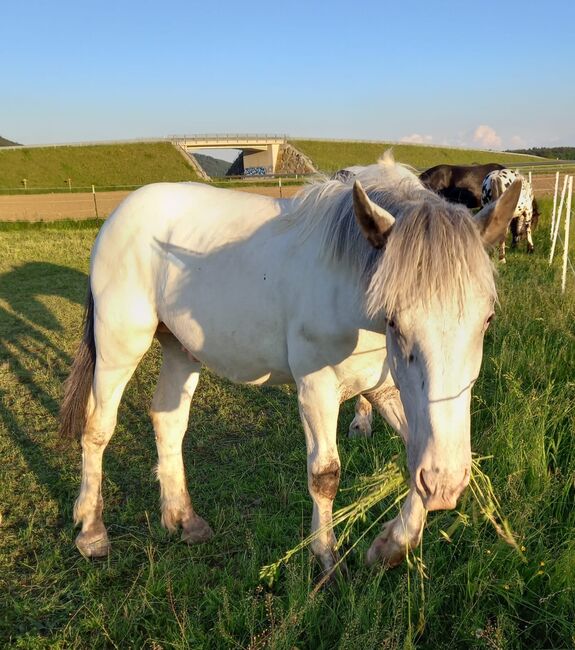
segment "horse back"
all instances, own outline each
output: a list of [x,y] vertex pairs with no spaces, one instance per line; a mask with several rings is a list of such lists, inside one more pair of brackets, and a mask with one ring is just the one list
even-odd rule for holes
[[487,174],[495,170],[504,169],[504,166],[497,163],[490,163],[481,165],[452,165],[444,164],[433,167],[420,174],[420,179],[427,188],[443,196],[449,201],[463,204],[470,208],[475,208],[481,205],[482,182]]

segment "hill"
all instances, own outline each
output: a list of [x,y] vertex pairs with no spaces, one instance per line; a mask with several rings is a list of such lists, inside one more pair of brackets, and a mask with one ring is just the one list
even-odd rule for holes
[[347,166],[371,164],[377,160],[385,150],[391,147],[397,161],[410,165],[418,169],[423,169],[443,163],[452,164],[481,164],[489,162],[499,162],[503,164],[534,161],[541,162],[540,158],[504,152],[495,152],[409,144],[396,144],[384,142],[336,141],[306,140],[293,140],[289,142],[309,157],[320,171],[327,173],[331,173]]
[[565,160],[575,160],[575,147],[535,147],[527,149],[515,150],[511,152],[540,156],[546,158]]
[[[25,178],[28,191],[67,191],[69,178],[72,190],[91,189],[92,183],[99,189],[130,189],[147,183],[165,181],[198,181],[198,177],[181,152],[168,141],[91,145],[0,148],[0,193],[19,192],[23,187]],[[420,170],[440,163],[465,164],[488,162],[517,163],[540,162],[545,159],[513,153],[479,151],[420,145],[396,144],[381,142],[294,140],[290,143],[312,160],[318,170],[329,173],[350,165],[370,164],[376,161],[387,148],[392,147],[397,160]],[[198,158],[210,177],[223,178],[229,170],[231,163],[198,153]]]
[[91,188],[92,183],[100,188],[133,187],[153,182],[168,181],[187,181],[198,180],[197,176],[178,150],[170,142],[147,142],[142,143],[22,148],[0,150],[0,189],[10,189],[21,188],[25,178],[29,189],[42,188],[59,190],[67,187],[67,178],[71,179],[72,188]]

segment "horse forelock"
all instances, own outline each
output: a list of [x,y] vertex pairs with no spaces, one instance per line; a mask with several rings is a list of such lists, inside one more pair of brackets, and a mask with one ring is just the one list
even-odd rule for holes
[[[284,217],[289,227],[299,225],[302,239],[319,232],[321,258],[339,265],[346,264],[350,271],[356,274],[367,291],[366,310],[373,317],[381,313],[391,314],[416,304],[428,304],[433,300],[458,302],[460,310],[464,309],[470,283],[479,284],[486,294],[496,297],[493,267],[483,246],[479,233],[467,208],[447,201],[424,187],[416,176],[406,167],[395,164],[389,155],[348,181],[328,180],[311,185],[296,198],[294,209]],[[391,213],[396,219],[385,248],[378,251],[368,243],[358,227],[353,208],[353,180],[359,179],[373,201]]]
[[432,197],[428,200],[410,203],[402,215],[397,219],[387,242],[384,254],[374,269],[369,282],[367,293],[367,313],[373,317],[382,312],[389,316],[418,305],[428,306],[432,303],[443,305],[456,305],[460,314],[466,309],[472,285],[495,300],[496,296],[493,267],[484,247],[478,230],[466,208]]

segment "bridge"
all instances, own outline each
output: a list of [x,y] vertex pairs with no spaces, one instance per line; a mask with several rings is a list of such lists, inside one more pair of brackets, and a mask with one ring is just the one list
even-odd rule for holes
[[171,136],[172,142],[186,152],[191,154],[204,149],[238,149],[242,151],[243,155],[244,168],[257,167],[264,167],[268,173],[275,173],[280,146],[287,143],[287,137],[282,135],[228,134],[194,135]]

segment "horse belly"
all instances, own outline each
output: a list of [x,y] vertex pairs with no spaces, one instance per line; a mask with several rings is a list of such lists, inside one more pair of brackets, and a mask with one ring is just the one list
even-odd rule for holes
[[203,364],[218,374],[236,382],[254,384],[275,384],[292,382],[292,377],[288,361],[285,327],[279,287],[270,279],[244,271],[240,273],[217,264],[217,274],[223,278],[219,281],[213,281],[216,270],[209,265],[182,273],[173,273],[164,293],[169,298],[160,307],[159,312],[162,320],[178,339],[186,350]]
[[196,318],[177,318],[170,327],[185,349],[203,364],[219,375],[227,378],[234,382],[259,385],[289,383],[293,381],[287,360],[287,354],[284,354],[285,344],[274,328],[260,328],[251,323],[248,327],[243,327],[241,321],[225,321],[219,326],[212,323],[209,328],[203,327],[201,314]]

